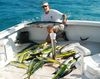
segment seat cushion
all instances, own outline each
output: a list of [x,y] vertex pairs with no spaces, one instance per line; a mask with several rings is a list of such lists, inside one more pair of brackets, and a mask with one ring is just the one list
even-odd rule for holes
[[78,43],[72,43],[65,46],[65,47],[60,51],[63,52],[71,50],[76,50],[81,53],[85,56],[87,56],[91,54],[91,51],[87,48],[81,45],[79,44],[81,43],[76,42]]
[[85,75],[89,78],[96,77],[96,79],[99,77],[100,79],[100,54],[95,54],[97,55],[88,56],[84,58],[84,67]]

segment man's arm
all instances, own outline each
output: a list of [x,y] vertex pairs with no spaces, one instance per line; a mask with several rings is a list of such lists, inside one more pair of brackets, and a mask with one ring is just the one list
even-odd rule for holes
[[63,24],[66,24],[67,22],[67,16],[64,14],[62,15],[63,21],[62,20]]

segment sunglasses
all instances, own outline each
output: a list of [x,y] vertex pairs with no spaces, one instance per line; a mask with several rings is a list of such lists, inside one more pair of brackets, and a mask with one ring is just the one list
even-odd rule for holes
[[48,6],[42,6],[44,8]]

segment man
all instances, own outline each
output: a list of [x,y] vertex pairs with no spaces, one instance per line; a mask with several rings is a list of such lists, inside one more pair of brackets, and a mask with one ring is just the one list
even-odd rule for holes
[[[62,24],[66,24],[67,20],[66,19],[66,15],[54,9],[50,9],[50,7],[48,3],[46,2],[44,3],[43,3],[42,7],[44,11],[44,13],[41,18],[42,21],[47,21],[58,22],[62,22]],[[52,26],[54,27],[48,26],[47,29],[49,34],[52,32],[57,32],[61,30],[64,30],[64,25],[60,26]],[[46,40],[48,41],[46,42],[50,42],[50,37],[48,36]]]

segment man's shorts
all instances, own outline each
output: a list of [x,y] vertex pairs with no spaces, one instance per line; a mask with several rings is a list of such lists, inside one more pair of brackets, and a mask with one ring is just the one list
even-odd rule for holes
[[60,31],[64,31],[64,26],[65,28],[64,24],[59,24],[61,25],[57,25],[53,26],[53,28],[59,30]]

